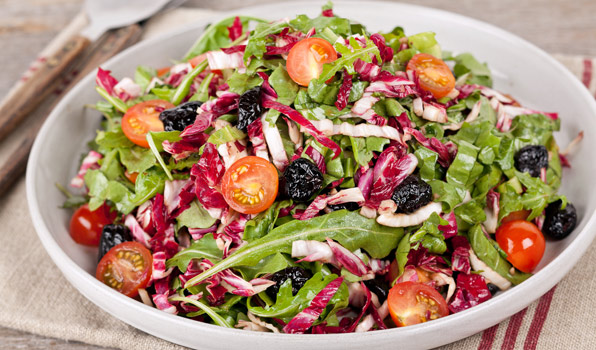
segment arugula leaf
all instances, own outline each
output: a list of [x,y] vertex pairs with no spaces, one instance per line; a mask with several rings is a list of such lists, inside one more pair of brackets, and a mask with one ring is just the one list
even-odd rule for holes
[[157,76],[157,72],[154,68],[147,66],[142,65],[138,66],[135,72],[135,75],[134,82],[140,86],[142,91],[146,91],[145,90],[149,84],[153,77]]
[[178,301],[185,302],[194,306],[204,311],[214,322],[216,324],[220,326],[230,328],[234,328],[234,326],[230,324],[227,320],[223,318],[209,306],[197,300],[192,299],[187,297],[175,295],[167,299],[170,301]]
[[[408,255],[411,248],[410,239],[410,233],[407,233],[400,241],[396,250],[395,254],[398,267],[398,274],[396,279],[400,277],[403,273],[408,260]],[[393,285],[394,281],[391,281]]]
[[267,235],[273,229],[274,225],[278,218],[279,212],[282,208],[286,208],[292,205],[291,199],[279,202],[274,202],[274,204],[265,211],[260,213],[254,218],[246,223],[243,236],[243,239],[249,242],[259,239]]
[[208,228],[214,225],[217,219],[211,217],[211,216],[203,207],[197,200],[191,202],[190,207],[182,212],[176,219],[178,229],[184,226],[190,228]]
[[166,179],[164,172],[159,167],[153,167],[139,174],[135,183],[135,194],[132,200],[135,207],[140,205],[153,197],[158,193],[163,193]]
[[321,16],[311,19],[305,15],[299,15],[290,21],[290,26],[294,29],[306,33],[314,27],[317,34],[321,33],[327,28],[333,32],[336,35],[348,36],[352,34],[351,29],[350,22],[348,19],[340,17],[329,17]]
[[361,248],[374,258],[382,258],[388,255],[397,245],[403,234],[403,229],[386,227],[378,224],[374,219],[365,218],[358,213],[345,210],[340,210],[305,221],[295,220],[275,228],[267,235],[240,248],[224,260],[216,264],[208,270],[193,278],[187,282],[186,287],[191,286],[225,269],[240,266],[253,266],[266,256],[279,252],[284,253],[291,253],[292,242],[296,240],[312,240],[323,241],[327,238],[334,239],[351,251]]
[[[191,47],[184,57],[185,62],[186,61],[196,56],[209,51],[217,50],[230,44],[228,28],[232,25],[236,17],[237,16],[231,16],[209,26]],[[267,22],[267,21],[259,18],[248,16],[238,16],[243,26],[243,30],[246,31],[248,27],[249,22],[253,21],[258,22]]]
[[263,79],[256,75],[245,73],[240,73],[236,70],[226,81],[229,86],[229,91],[236,93],[240,95],[254,87],[262,85]]
[[438,58],[442,58],[441,52],[441,48],[436,39],[435,38],[436,33],[432,32],[424,32],[408,36],[408,41],[410,46],[416,48],[419,52],[424,53],[430,54]]
[[285,28],[289,25],[284,21],[278,21],[280,22],[268,23],[259,23],[256,27],[251,33],[249,37],[247,45],[245,49],[244,57],[244,61],[248,62],[250,57],[254,56],[257,58],[262,58],[264,53],[266,52],[266,44],[269,39],[270,35],[279,33]]
[[179,252],[171,258],[166,261],[166,269],[175,266],[183,273],[185,273],[189,264],[192,259],[202,259],[206,258],[213,262],[218,261],[222,259],[222,251],[217,246],[216,240],[211,233],[198,240],[193,241],[189,247]]
[[414,153],[418,160],[418,167],[420,170],[420,175],[421,179],[427,182],[436,178],[436,166],[438,158],[438,154],[435,152],[425,147],[419,147]]
[[491,242],[482,231],[480,225],[474,225],[468,234],[471,246],[474,252],[478,257],[481,260],[489,267],[515,285],[519,284],[531,276],[531,274],[521,272],[516,270],[514,274],[510,273],[512,266],[499,253]]
[[174,130],[172,131],[168,131],[156,132],[150,131],[151,136],[155,144],[156,149],[160,152],[162,153],[163,149],[162,143],[167,140],[172,143],[177,142],[181,140],[181,139],[180,135],[179,137],[180,131]]
[[454,57],[455,62],[454,71],[455,77],[458,78],[466,74],[468,74],[466,81],[469,84],[475,84],[492,87],[492,75],[486,63],[480,63],[471,53],[463,53]]
[[471,224],[483,223],[486,219],[486,214],[484,211],[486,201],[484,197],[480,199],[472,200],[466,203],[460,205],[453,210],[457,218]]
[[349,74],[356,74],[353,65],[358,58],[368,63],[372,62],[371,55],[375,55],[378,61],[382,61],[378,48],[368,37],[365,37],[366,42],[366,46],[362,46],[354,37],[350,37],[349,42],[351,48],[339,42],[335,43],[334,47],[341,57],[334,61],[323,65],[323,69],[318,79],[319,82],[325,82],[334,76],[339,71],[345,68]]
[[230,126],[226,126],[212,133],[206,142],[215,144],[217,146],[230,142],[243,139],[246,137],[245,133],[235,127]]
[[137,146],[134,146],[130,148],[120,148],[118,149],[120,157],[120,160],[130,173],[134,172],[139,173],[144,171],[150,168],[156,164],[156,160],[152,152],[148,149]]
[[448,222],[440,217],[437,213],[433,213],[422,225],[422,226],[411,235],[409,243],[413,244],[417,242],[422,242],[422,245],[429,250],[429,252],[437,254],[443,254],[447,248],[442,232],[438,228],[439,225],[448,225]]
[[[339,277],[334,274],[324,276],[319,272],[307,281],[294,297],[292,294],[292,289],[291,280],[286,280],[281,286],[277,295],[275,304],[265,308],[257,306],[253,306],[250,302],[251,298],[247,300],[247,307],[250,312],[260,317],[273,317],[288,321],[301,311],[310,305],[313,298],[326,286],[332,281]],[[329,305],[335,305],[334,310],[346,307],[348,304],[348,289],[346,284],[343,282],[338,290],[329,302]],[[324,320],[327,315],[322,314],[320,319]]]
[[288,105],[292,104],[296,97],[299,87],[290,77],[287,71],[283,65],[279,65],[271,74],[269,78],[269,82],[271,86],[276,92],[278,95],[277,101],[283,104]]
[[296,266],[292,259],[288,258],[285,254],[277,253],[266,257],[253,266],[242,266],[236,268],[241,274],[244,279],[248,281],[263,275],[270,273],[274,273],[278,271],[282,270],[290,266]]
[[429,185],[431,185],[433,194],[438,196],[435,201],[443,203],[443,212],[450,212],[454,207],[462,202],[466,195],[466,188],[461,186],[448,183],[444,181],[439,180],[435,180],[427,181]]
[[381,152],[385,145],[389,144],[390,140],[385,138],[371,136],[366,138],[358,137],[350,137],[352,149],[356,162],[363,166],[368,166],[369,161],[373,158],[374,155],[373,152]]
[[454,160],[448,169],[446,177],[447,182],[453,185],[468,186],[470,180],[475,180],[472,176],[472,171],[476,162],[479,149],[471,143],[461,140],[458,146],[458,151]]

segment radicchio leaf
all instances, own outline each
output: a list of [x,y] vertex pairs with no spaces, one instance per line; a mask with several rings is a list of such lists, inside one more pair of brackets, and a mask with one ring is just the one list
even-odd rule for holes
[[303,310],[290,320],[286,326],[284,326],[283,331],[290,334],[303,333],[311,327],[313,323],[317,320],[331,299],[339,289],[343,281],[343,277],[338,277],[321,290],[313,299],[308,307]]
[[322,145],[332,150],[334,153],[333,159],[337,158],[340,154],[342,150],[340,146],[324,135],[312,125],[312,123],[296,110],[288,106],[282,104],[276,101],[268,100],[262,102],[263,108],[269,108],[274,109],[287,116],[295,122],[302,126],[306,131],[310,134]]
[[451,312],[456,313],[477,305],[491,298],[491,294],[483,277],[477,274],[472,274],[460,273],[457,278],[457,290],[453,299],[449,304],[448,307]]

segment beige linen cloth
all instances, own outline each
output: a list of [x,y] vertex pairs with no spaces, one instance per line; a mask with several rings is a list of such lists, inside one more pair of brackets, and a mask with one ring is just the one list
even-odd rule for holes
[[[25,178],[18,181],[14,187],[0,202],[0,326],[8,327],[41,335],[124,349],[183,349],[178,346],[144,333],[120,321],[101,310],[75,290],[64,278],[42,247],[31,223],[25,193]],[[596,349],[596,282],[596,242],[572,271],[551,291],[524,310],[498,325],[461,341],[448,345],[443,349],[489,349],[493,348],[514,349]],[[152,36],[174,28],[194,20],[212,15],[211,11],[196,9],[180,9],[162,15],[150,21],[145,36]],[[588,87],[594,96],[596,89],[596,79],[592,79],[592,66],[596,64],[595,60],[581,57],[559,56],[560,60]],[[18,146],[18,139],[13,138],[1,146],[0,157],[9,157],[13,149]]]

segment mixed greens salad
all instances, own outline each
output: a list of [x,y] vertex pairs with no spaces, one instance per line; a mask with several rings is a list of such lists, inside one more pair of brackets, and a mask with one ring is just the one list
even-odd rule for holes
[[272,22],[247,16],[230,17],[208,27],[185,57],[171,66],[158,69],[139,65],[133,78],[118,79],[99,67],[96,90],[104,98],[93,107],[105,116],[72,184],[84,194],[69,197],[64,207],[77,208],[71,221],[71,234],[78,243],[100,246],[97,278],[114,289],[166,312],[226,327],[285,333],[334,333],[367,331],[421,323],[468,309],[527,279],[543,257],[546,239],[563,239],[574,229],[577,218],[573,205],[557,192],[566,160],[552,136],[561,123],[556,113],[546,113],[523,107],[512,97],[493,89],[490,69],[467,52],[455,55],[442,49],[431,31],[407,36],[400,26],[386,33],[369,33],[363,25],[335,15],[329,3],[315,19],[304,15]]

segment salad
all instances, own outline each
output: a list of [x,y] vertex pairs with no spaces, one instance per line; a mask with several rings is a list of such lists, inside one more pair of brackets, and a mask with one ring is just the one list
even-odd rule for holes
[[248,16],[230,17],[208,27],[184,58],[169,67],[138,67],[133,78],[117,78],[99,67],[96,90],[103,99],[92,107],[103,113],[101,128],[83,155],[79,171],[70,183],[81,194],[68,194],[64,207],[75,208],[69,231],[75,242],[98,247],[97,279],[124,294],[169,313],[220,326],[278,333],[331,333],[360,332],[406,326],[433,320],[471,308],[528,279],[545,252],[545,239],[563,239],[573,231],[578,218],[574,207],[558,190],[567,151],[560,151],[552,135],[561,125],[557,114],[537,111],[520,105],[513,97],[493,89],[490,69],[468,53],[453,54],[442,49],[431,31],[407,36],[400,26],[386,33],[369,33],[364,26],[335,14],[329,3],[315,19],[304,15],[272,22]]

